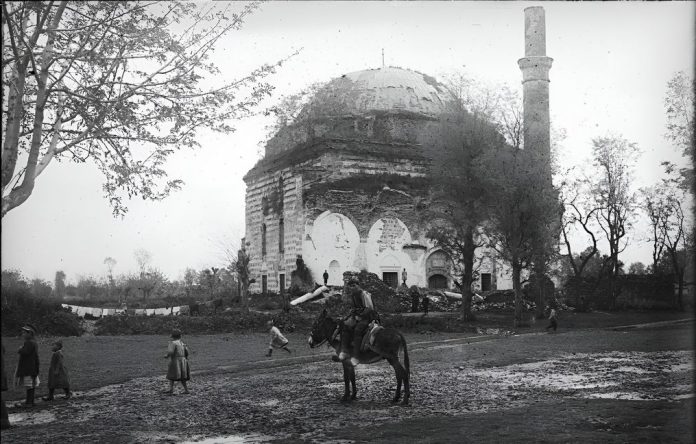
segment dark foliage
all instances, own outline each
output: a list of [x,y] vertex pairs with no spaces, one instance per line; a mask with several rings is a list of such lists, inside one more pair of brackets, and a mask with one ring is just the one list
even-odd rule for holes
[[2,290],[3,307],[0,313],[2,324],[1,330],[3,335],[14,336],[21,334],[21,327],[29,322],[38,329],[38,334],[43,335],[68,336],[80,336],[83,332],[79,317],[62,308],[59,301],[34,296],[29,285],[19,273],[3,271]]

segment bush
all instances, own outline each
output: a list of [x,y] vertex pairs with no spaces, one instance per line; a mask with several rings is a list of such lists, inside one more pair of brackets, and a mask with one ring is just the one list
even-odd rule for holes
[[[178,329],[187,334],[210,334],[236,332],[265,331],[266,322],[272,318],[267,315],[253,312],[230,311],[225,313],[209,316],[136,316],[128,315],[103,317],[96,322],[96,335],[130,335],[141,334],[145,335],[158,334],[168,334],[174,329]],[[275,325],[284,331],[291,332],[300,328],[308,329],[314,318],[310,315],[297,312],[293,313],[282,313],[273,317]]]
[[28,295],[21,297],[15,296],[14,305],[4,306],[0,314],[2,326],[1,330],[3,335],[16,336],[21,333],[21,327],[29,323],[35,326],[38,330],[38,334],[62,336],[79,336],[85,331],[82,327],[80,318],[76,315],[61,307],[60,303],[53,301],[40,300]]

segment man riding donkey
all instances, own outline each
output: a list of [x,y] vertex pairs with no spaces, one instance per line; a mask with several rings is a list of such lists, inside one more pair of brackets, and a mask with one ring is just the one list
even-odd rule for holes
[[380,318],[374,308],[371,295],[360,287],[358,279],[353,277],[346,282],[346,293],[352,307],[350,312],[343,322],[344,326],[353,331],[352,340],[352,348],[350,348],[350,344],[351,335],[347,334],[341,336],[341,351],[336,360],[343,361],[350,357],[351,365],[356,366],[359,362],[358,357],[360,353],[363,336],[371,322]]

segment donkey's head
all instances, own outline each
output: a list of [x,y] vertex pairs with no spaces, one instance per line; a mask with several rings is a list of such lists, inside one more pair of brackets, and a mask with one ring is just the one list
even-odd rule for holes
[[322,344],[331,338],[336,328],[337,324],[327,313],[325,308],[314,322],[308,341],[310,348],[314,348]]

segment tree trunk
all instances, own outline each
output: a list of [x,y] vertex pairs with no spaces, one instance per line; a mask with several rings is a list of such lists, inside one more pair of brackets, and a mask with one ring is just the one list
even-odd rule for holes
[[542,261],[542,265],[535,265],[534,269],[536,285],[536,294],[534,295],[535,309],[535,319],[544,319],[544,311],[546,299],[546,283],[545,279],[546,275],[546,269]]
[[243,283],[240,297],[241,301],[242,309],[245,312],[247,312],[249,308],[248,307],[248,284],[244,284]]
[[682,269],[677,275],[678,283],[677,304],[678,310],[683,311],[684,310],[683,301],[684,275],[684,269]]
[[473,314],[471,309],[472,303],[472,293],[471,286],[473,282],[474,247],[473,234],[473,227],[468,226],[464,234],[463,273],[461,279],[462,303],[461,312],[463,321],[471,321],[475,320],[475,316]]
[[514,328],[518,328],[522,322],[522,310],[521,279],[521,266],[514,261],[513,260],[512,267],[512,273],[513,287],[515,298],[514,325],[513,323]]

